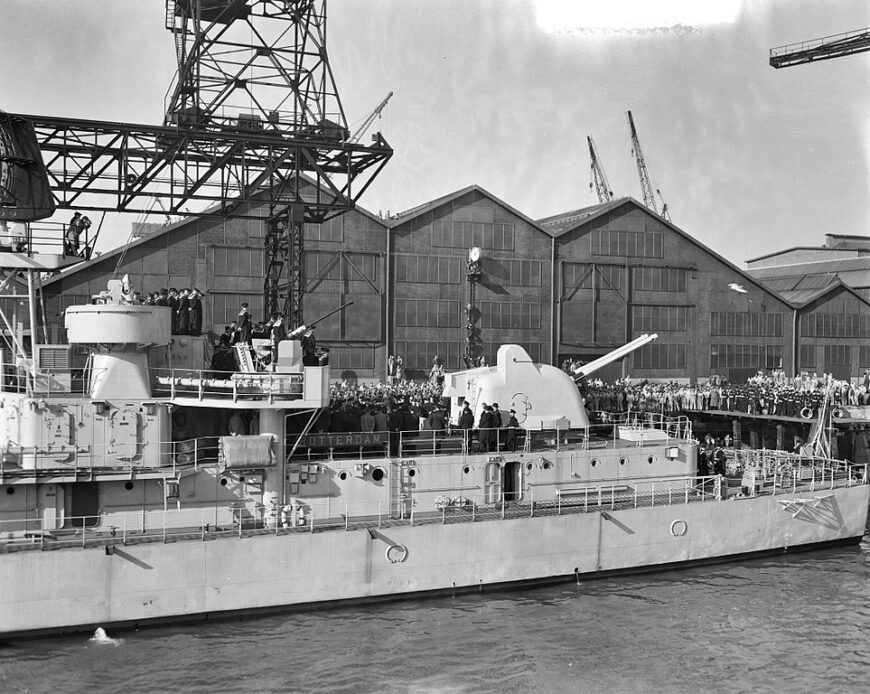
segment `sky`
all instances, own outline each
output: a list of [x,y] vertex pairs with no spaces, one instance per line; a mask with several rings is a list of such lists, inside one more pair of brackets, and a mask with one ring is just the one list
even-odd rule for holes
[[[631,109],[651,178],[668,205],[673,223],[735,264],[791,246],[822,246],[825,234],[870,234],[870,52],[776,71],[768,65],[769,48],[870,27],[870,4],[865,0],[658,0],[597,0],[329,0],[328,56],[352,131],[391,90],[395,93],[376,125],[396,153],[359,203],[371,212],[399,212],[475,183],[533,219],[596,203],[590,175],[586,135],[591,135],[614,193],[643,200],[624,113]],[[4,40],[0,44],[0,109],[12,112],[156,124],[162,123],[165,96],[176,69],[171,34],[163,28],[164,0],[128,0],[96,3],[91,0],[0,0]],[[116,246],[128,237],[130,216],[107,217],[104,239]]]

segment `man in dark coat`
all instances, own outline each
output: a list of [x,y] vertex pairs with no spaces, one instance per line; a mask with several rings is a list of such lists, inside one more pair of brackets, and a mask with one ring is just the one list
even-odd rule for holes
[[505,438],[505,450],[516,451],[517,440],[517,429],[520,427],[517,419],[515,410],[511,409],[509,412],[509,416],[507,426],[507,432]]
[[203,318],[203,308],[201,298],[202,294],[197,288],[191,291],[189,306],[189,333],[192,337],[201,335]]
[[185,288],[180,291],[177,313],[177,334],[182,335],[188,335],[190,328],[190,319],[189,310],[190,306],[189,289]]
[[179,302],[177,290],[176,288],[170,288],[167,299],[167,304],[171,310],[171,334],[178,334],[178,308]]
[[248,309],[248,303],[243,303],[239,312],[237,321],[238,325],[238,342],[249,343],[251,339],[252,325],[251,318]]
[[478,433],[479,447],[481,452],[490,452],[490,443],[493,439],[494,435],[492,430],[494,423],[492,412],[492,408],[484,403],[478,424],[479,434]]

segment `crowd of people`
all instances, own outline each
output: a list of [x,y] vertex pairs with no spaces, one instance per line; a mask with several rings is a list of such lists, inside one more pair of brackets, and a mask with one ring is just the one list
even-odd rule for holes
[[666,413],[702,411],[726,411],[760,415],[811,418],[815,417],[827,394],[833,407],[870,405],[870,375],[866,371],[859,383],[834,378],[829,374],[822,375],[803,373],[790,380],[780,369],[767,374],[760,373],[741,384],[734,384],[715,379],[700,384],[682,384],[675,382],[659,382],[620,380],[608,384],[599,379],[593,379],[581,385],[588,410],[608,412],[647,411]]

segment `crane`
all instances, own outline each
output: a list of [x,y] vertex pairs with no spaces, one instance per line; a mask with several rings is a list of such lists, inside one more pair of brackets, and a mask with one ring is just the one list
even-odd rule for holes
[[[63,209],[148,213],[157,200],[167,213],[262,218],[261,207],[266,206],[264,301],[266,314],[282,312],[291,328],[303,324],[303,223],[320,223],[351,209],[394,153],[379,133],[368,146],[352,142],[326,50],[326,0],[165,0],[164,24],[174,38],[178,70],[166,94],[162,125],[124,123],[35,115],[9,114],[33,126],[56,206]],[[5,126],[0,121],[1,142]]]
[[599,203],[603,204],[612,200],[614,196],[599,159],[597,153],[593,140],[591,136],[587,136],[587,140],[591,161],[591,173],[592,179],[590,183],[590,188],[595,188]]
[[660,214],[659,212],[646,164],[631,112],[629,109],[627,116],[630,128],[630,132],[632,144],[632,154],[635,159],[640,180],[644,204],[654,212],[667,220],[671,220],[668,206],[664,201],[659,189],[655,189],[655,193],[658,194],[662,204],[662,210]]
[[870,27],[864,29],[782,46],[770,49],[769,64],[776,69],[818,61],[836,58],[863,52],[870,51]]
[[390,91],[387,95],[350,137],[348,142],[353,143],[357,143],[369,128],[374,120],[379,116],[393,95],[393,91]]

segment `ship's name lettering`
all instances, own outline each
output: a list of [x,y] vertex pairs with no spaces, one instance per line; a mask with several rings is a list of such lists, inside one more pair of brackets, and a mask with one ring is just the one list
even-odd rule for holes
[[354,433],[338,434],[334,433],[326,434],[311,434],[304,436],[301,445],[311,448],[359,447],[376,446],[384,445],[388,440],[388,432],[374,432],[368,433],[356,432]]

